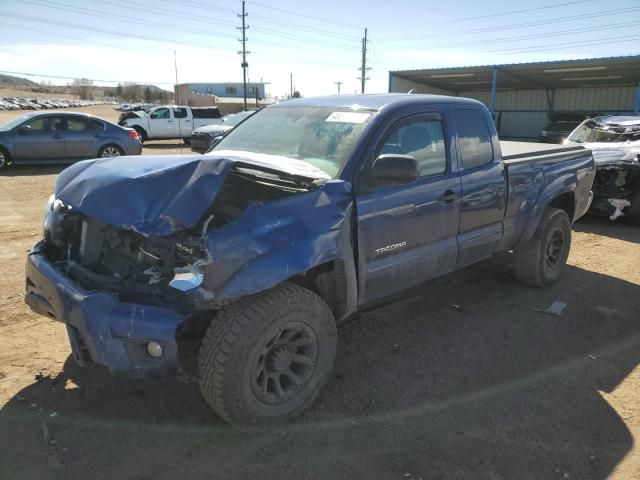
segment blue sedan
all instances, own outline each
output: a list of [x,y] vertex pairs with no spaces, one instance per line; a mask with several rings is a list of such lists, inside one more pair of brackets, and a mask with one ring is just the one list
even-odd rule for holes
[[130,128],[125,128],[91,115],[79,113],[62,113],[56,112],[44,113],[34,112],[16,118],[0,126],[0,171],[12,164],[51,163],[68,163],[91,158],[141,154],[142,144],[136,131]]

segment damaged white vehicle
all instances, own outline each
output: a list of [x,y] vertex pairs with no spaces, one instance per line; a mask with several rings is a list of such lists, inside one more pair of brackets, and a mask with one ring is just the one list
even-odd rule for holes
[[571,145],[581,145],[592,151],[597,170],[593,186],[594,199],[591,208],[591,213],[609,216],[613,220],[621,216],[630,224],[640,226],[640,116],[602,116],[585,120],[569,136],[565,143]]

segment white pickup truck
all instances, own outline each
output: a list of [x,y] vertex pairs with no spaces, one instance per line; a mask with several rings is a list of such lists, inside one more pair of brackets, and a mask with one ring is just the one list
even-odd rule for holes
[[155,107],[147,113],[140,116],[136,115],[122,120],[120,125],[135,129],[143,142],[152,139],[183,139],[185,143],[189,143],[193,129],[203,126],[223,123],[218,107],[206,107],[194,108],[187,106],[179,106],[173,105]]

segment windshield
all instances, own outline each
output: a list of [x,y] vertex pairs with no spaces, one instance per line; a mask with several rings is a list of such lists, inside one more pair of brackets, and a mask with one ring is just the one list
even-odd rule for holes
[[11,130],[17,126],[21,124],[27,120],[32,117],[29,115],[23,115],[21,116],[13,119],[1,125],[0,126],[0,131],[6,131]]
[[229,115],[224,119],[223,123],[228,126],[236,126],[245,119],[255,113],[255,111],[247,111]]
[[619,142],[636,141],[640,140],[640,129],[634,129],[634,131],[625,131],[621,132],[601,126],[598,126],[594,121],[587,121],[581,125],[572,133],[568,139],[569,141],[577,143]]
[[216,145],[215,150],[227,150],[287,157],[292,159],[304,161],[324,171],[332,177],[336,176],[344,164],[371,117],[373,111],[356,111],[349,109],[338,109],[330,107],[277,107],[263,109],[231,131]]

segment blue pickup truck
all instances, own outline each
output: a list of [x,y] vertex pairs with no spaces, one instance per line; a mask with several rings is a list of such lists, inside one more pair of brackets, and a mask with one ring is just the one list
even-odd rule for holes
[[595,168],[591,152],[583,148],[500,142],[488,110],[478,101],[443,96],[386,94],[362,96],[339,96],[294,100],[265,108],[225,135],[207,156],[156,156],[87,160],[61,171],[47,208],[43,238],[28,256],[26,271],[26,303],[35,311],[66,324],[74,358],[82,365],[90,361],[105,365],[112,373],[140,377],[197,378],[206,402],[227,421],[239,425],[266,423],[290,417],[309,406],[329,377],[336,352],[336,325],[364,307],[402,290],[508,250],[513,252],[517,279],[539,288],[557,281],[569,253],[572,223],[589,209]]

